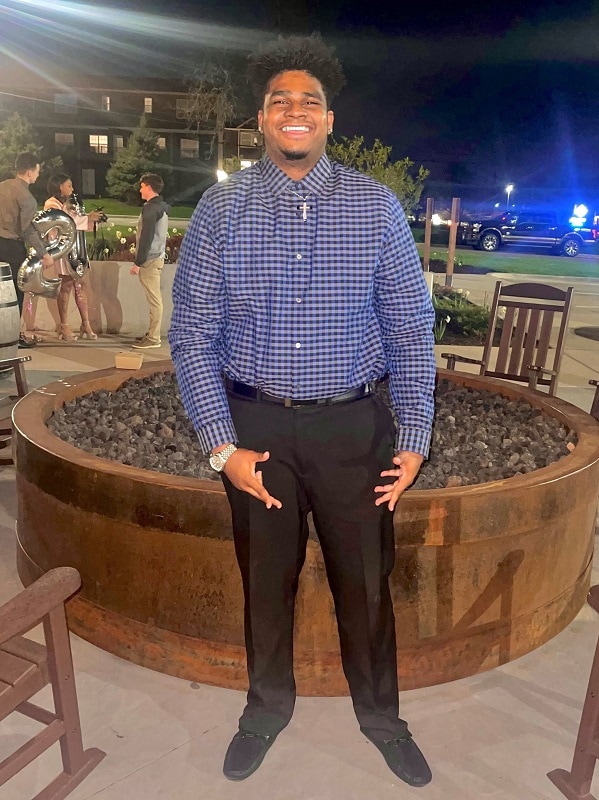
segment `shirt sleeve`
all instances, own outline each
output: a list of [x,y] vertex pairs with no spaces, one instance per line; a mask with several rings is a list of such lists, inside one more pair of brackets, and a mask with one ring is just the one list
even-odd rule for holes
[[436,370],[433,333],[434,311],[417,250],[401,205],[393,197],[390,225],[383,245],[375,279],[375,309],[380,328],[388,366],[391,403],[398,421],[396,449],[419,453],[426,457],[429,451],[434,408],[434,390]]
[[27,190],[23,193],[19,193],[17,199],[19,210],[21,236],[28,247],[32,247],[40,258],[46,254],[47,250],[40,236],[32,222],[37,212],[37,204],[32,194]]
[[215,232],[212,220],[212,208],[208,200],[203,198],[194,212],[183,241],[173,287],[173,311],[169,333],[171,352],[176,371],[182,402],[197,434],[204,453],[219,445],[238,441],[231,416],[222,378],[222,363],[221,348],[226,316],[226,297],[221,255],[215,240]]

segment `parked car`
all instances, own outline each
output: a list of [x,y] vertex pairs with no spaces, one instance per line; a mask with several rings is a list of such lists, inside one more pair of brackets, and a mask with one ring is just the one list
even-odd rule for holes
[[505,212],[495,217],[460,223],[459,230],[459,243],[470,245],[476,249],[492,252],[504,246],[513,245],[547,247],[554,253],[571,257],[577,256],[585,245],[594,244],[599,238],[599,229],[591,226],[576,226],[566,217],[552,211],[538,211]]

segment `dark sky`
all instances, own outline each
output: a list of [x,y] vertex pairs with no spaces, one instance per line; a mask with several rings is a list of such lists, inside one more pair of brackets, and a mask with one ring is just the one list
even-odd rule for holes
[[393,146],[393,156],[427,164],[435,180],[452,180],[465,186],[484,185],[497,188],[512,180],[517,186],[582,188],[599,184],[599,2],[573,2],[488,2],[402,3],[402,10],[385,11],[382,4],[359,0],[286,0],[235,0],[112,2],[112,9],[104,2],[63,3],[59,0],[5,0],[0,3],[0,53],[47,64],[51,52],[55,64],[87,72],[111,71],[126,75],[136,70],[156,75],[185,74],[204,54],[245,54],[274,32],[320,32],[336,46],[347,73],[347,85],[334,105],[337,135],[363,134],[369,143],[376,137]]

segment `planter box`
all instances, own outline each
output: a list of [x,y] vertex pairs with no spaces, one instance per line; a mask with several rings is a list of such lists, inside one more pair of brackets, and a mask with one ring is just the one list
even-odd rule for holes
[[[130,274],[131,262],[101,261],[92,261],[83,283],[88,299],[90,321],[94,332],[127,336],[143,336],[148,330],[149,311],[144,292],[138,277]],[[24,317],[27,331],[52,332],[56,330],[59,320],[56,300],[34,296],[30,305],[27,297],[24,308]],[[168,330],[172,313],[172,285],[177,264],[165,264],[161,278],[161,286],[164,308],[161,333],[165,337]],[[68,322],[75,332],[79,329],[81,322],[73,294],[69,307]]]

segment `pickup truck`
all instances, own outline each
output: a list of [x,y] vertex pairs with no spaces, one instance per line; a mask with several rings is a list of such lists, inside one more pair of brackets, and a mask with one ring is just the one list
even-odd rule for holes
[[539,247],[547,247],[555,254],[574,257],[580,253],[584,245],[595,244],[599,237],[599,230],[594,227],[577,227],[566,218],[550,211],[523,211],[521,212],[505,212],[495,217],[460,223],[459,230],[459,242],[487,252],[493,252],[504,246],[515,245]]

